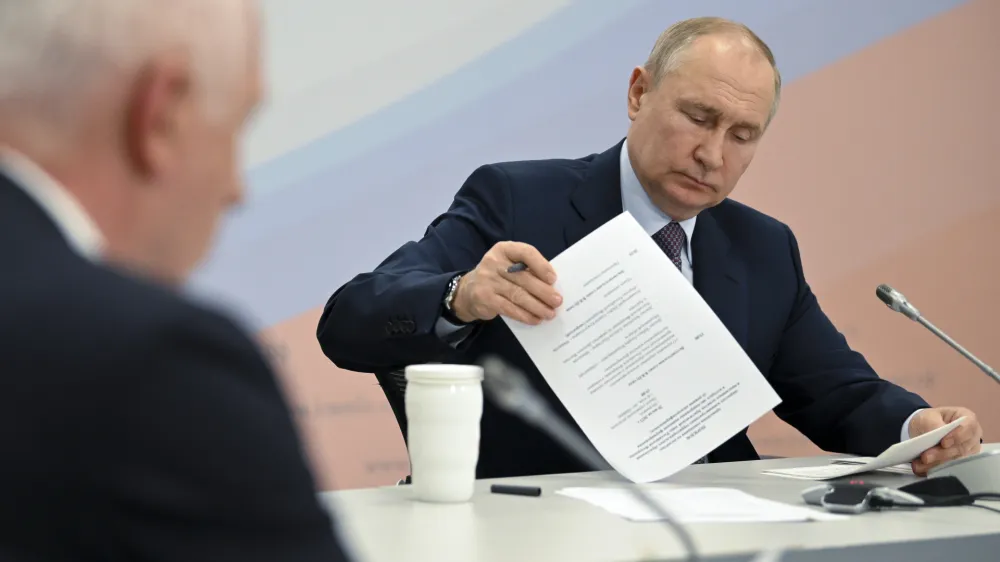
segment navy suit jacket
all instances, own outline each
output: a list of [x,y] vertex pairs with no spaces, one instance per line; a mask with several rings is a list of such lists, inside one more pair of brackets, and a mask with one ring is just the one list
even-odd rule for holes
[[[372,272],[361,274],[340,288],[329,300],[319,324],[318,337],[326,355],[340,367],[363,372],[377,372],[429,361],[475,363],[486,354],[498,354],[524,371],[562,417],[572,420],[502,320],[480,324],[456,349],[439,338],[434,330],[449,279],[474,267],[496,242],[511,240],[530,244],[550,259],[622,212],[619,161],[621,143],[606,152],[579,159],[513,162],[481,166],[465,182],[448,211],[432,222],[422,239],[404,244]],[[774,412],[824,450],[874,456],[899,440],[903,423],[914,410],[928,406],[922,399],[878,377],[860,354],[852,350],[824,313],[805,280],[795,237],[786,225],[737,202],[728,200],[699,214],[692,241],[694,286],[783,400]],[[478,477],[497,477],[587,470],[546,436],[488,403],[483,413]],[[712,462],[750,460],[759,458],[744,430],[709,455]]]
[[152,283],[92,262],[74,252],[49,216],[24,191],[0,174],[0,390],[0,560],[61,562],[147,560],[196,562],[237,561],[340,562],[346,560],[327,513],[322,509],[288,409],[274,375],[251,340],[233,322]]

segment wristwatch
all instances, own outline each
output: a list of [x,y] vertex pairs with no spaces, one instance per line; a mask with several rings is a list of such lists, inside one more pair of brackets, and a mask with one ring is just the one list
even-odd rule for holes
[[453,304],[460,281],[463,275],[459,274],[451,279],[447,287],[443,301],[443,313],[446,319],[452,323],[458,325],[464,325],[467,323],[460,320],[457,316],[453,308]]

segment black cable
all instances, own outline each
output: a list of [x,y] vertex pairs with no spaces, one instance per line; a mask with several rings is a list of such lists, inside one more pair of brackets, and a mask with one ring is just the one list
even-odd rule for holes
[[987,499],[1000,500],[1000,493],[981,493],[956,496],[942,498],[936,501],[926,501],[922,507],[942,507],[968,505],[975,505],[975,502],[982,499]]
[[970,506],[994,512],[1000,514],[1000,508],[998,508],[981,504],[975,503],[974,503],[970,505]]
[[931,500],[927,500],[922,504],[897,503],[885,498],[872,498],[872,507],[876,509],[883,508],[892,508],[913,510],[924,508],[969,506],[976,507],[1000,513],[1000,509],[994,507],[978,504],[976,502],[983,499],[1000,500],[1000,493],[978,493],[938,498]]

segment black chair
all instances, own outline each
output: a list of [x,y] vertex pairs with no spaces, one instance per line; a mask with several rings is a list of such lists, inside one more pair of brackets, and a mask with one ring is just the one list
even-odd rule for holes
[[393,413],[403,437],[405,444],[407,437],[407,424],[405,406],[405,400],[406,380],[403,370],[391,370],[393,371],[376,372],[375,376]]
[[[405,444],[407,444],[407,422],[405,406],[405,400],[406,382],[405,375],[403,370],[393,370],[391,371],[376,372],[375,377],[392,411],[402,435]],[[409,484],[411,479],[409,474],[405,477],[396,484]]]

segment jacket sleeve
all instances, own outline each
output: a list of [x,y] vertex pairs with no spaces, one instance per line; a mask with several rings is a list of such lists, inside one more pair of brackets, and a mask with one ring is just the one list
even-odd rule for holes
[[923,399],[886,380],[880,379],[861,354],[851,349],[846,340],[824,313],[804,277],[798,246],[794,236],[786,227],[792,260],[798,279],[798,288],[793,309],[787,321],[776,358],[771,371],[771,383],[783,401],[775,410],[776,415],[797,429],[818,446],[827,451],[875,457],[900,439],[903,424],[914,410],[929,406]]
[[[506,173],[494,164],[478,168],[465,182],[448,210],[432,222],[420,240],[408,242],[395,251],[372,272],[360,274],[338,289],[329,300],[319,321],[317,337],[325,355],[339,367],[360,372],[371,372],[402,367],[408,364],[441,361],[454,352],[453,341],[443,338],[437,325],[442,311],[442,302],[450,280],[455,276],[473,269],[492,246],[508,238],[513,218],[511,193]],[[475,337],[474,333],[458,332],[465,345]]]

